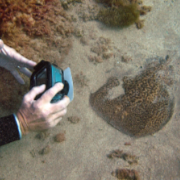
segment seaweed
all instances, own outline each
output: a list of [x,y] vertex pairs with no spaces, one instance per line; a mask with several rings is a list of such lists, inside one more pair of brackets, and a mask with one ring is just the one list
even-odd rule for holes
[[122,6],[121,6],[117,8],[115,7],[111,8],[107,8],[100,10],[99,15],[98,13],[99,19],[99,20],[108,25],[115,26],[127,27],[128,26],[132,24],[138,20],[139,18],[140,13],[139,12],[137,9],[137,5],[135,4],[136,5]]
[[[97,19],[105,24],[110,26],[127,27],[133,24],[133,23],[137,23],[141,20],[139,20],[140,15],[144,15],[151,10],[151,7],[147,6],[141,6],[141,2],[137,0],[100,0],[96,1],[102,3],[106,5],[105,7],[101,8],[97,16]],[[141,28],[144,26],[140,25],[142,26],[138,26],[136,27]]]
[[126,161],[131,165],[134,164],[138,164],[138,157],[137,157],[134,155],[128,153],[124,153],[122,150],[116,149],[118,150],[112,150],[114,151],[110,152],[111,153],[107,155],[107,157],[112,159],[115,158],[120,158]]
[[13,1],[15,0],[2,0],[0,4],[0,13],[1,11],[0,18],[0,26],[1,24],[0,32],[0,36],[2,37],[12,36],[12,34],[16,33],[17,29],[15,28],[22,28],[22,30],[26,32],[28,35],[32,36],[37,35],[37,36],[45,34],[49,34],[48,25],[43,22],[44,19],[45,21],[45,15],[49,10],[48,6],[48,2],[51,2],[52,0],[41,1],[31,0],[32,1],[24,0],[26,1],[19,0]]
[[89,56],[89,60],[95,64],[97,63],[101,63],[105,60],[106,60],[110,58],[114,55],[112,49],[112,44],[110,39],[108,38],[104,38],[106,37],[101,36],[94,44],[91,48],[91,51],[97,55],[95,56],[91,55]]
[[[0,36],[4,41],[7,44],[17,50],[17,46],[25,46],[29,44],[29,40],[33,38],[48,38],[52,40],[54,35],[58,33],[62,35],[67,37],[68,35],[72,33],[72,27],[68,28],[64,28],[63,24],[58,27],[59,23],[57,23],[58,17],[61,16],[64,20],[62,21],[70,21],[68,17],[61,6],[61,3],[57,0],[23,0],[25,1],[19,0],[2,0],[0,3]],[[60,28],[61,32],[58,31],[58,28]]]
[[82,3],[82,0],[63,0],[61,3],[62,5],[65,10],[69,9],[69,6],[72,4],[78,3]]
[[117,179],[122,180],[140,180],[140,178],[139,174],[136,170],[132,169],[131,170],[129,169],[121,169],[119,168],[117,169],[111,173],[113,177],[114,175]]

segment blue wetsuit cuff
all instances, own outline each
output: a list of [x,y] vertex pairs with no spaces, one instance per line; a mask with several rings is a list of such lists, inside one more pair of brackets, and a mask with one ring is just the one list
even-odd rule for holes
[[18,119],[16,115],[14,114],[13,113],[17,127],[19,133],[19,137],[21,140],[22,136],[22,133],[20,128],[20,124]]

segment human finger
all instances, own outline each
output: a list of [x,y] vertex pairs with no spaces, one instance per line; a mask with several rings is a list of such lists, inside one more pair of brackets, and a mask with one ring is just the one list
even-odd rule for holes
[[57,112],[60,111],[64,110],[68,105],[70,102],[70,100],[68,96],[63,96],[65,97],[61,100],[55,103],[52,103],[51,105],[51,109],[52,109]]
[[37,63],[33,61],[26,58],[20,54],[12,48],[8,47],[9,46],[4,45],[4,48],[3,48],[7,54],[8,55],[18,61],[18,65],[24,67],[26,67],[32,69]]
[[16,70],[12,71],[10,71],[11,73],[20,84],[25,84],[24,80],[22,78]]
[[42,104],[50,102],[55,95],[60,91],[63,89],[64,85],[61,83],[56,83],[54,86],[49,89],[43,94],[39,100],[40,102],[41,100],[41,103],[44,103]]
[[52,127],[55,127],[62,119],[62,117],[58,117],[60,118],[55,119],[52,124]]
[[37,86],[32,88],[25,96],[26,101],[34,100],[37,95],[42,93],[42,91],[43,93],[46,87],[44,83],[43,85]]
[[45,125],[43,126],[48,128],[46,129],[54,127],[62,120],[62,117],[57,117],[57,118],[48,122],[48,120],[45,124],[44,122]]
[[24,67],[22,67],[18,70],[24,74],[28,77],[30,77],[32,74],[32,72],[28,69]]
[[30,69],[34,69],[33,68],[37,63],[24,57],[18,53],[16,52],[14,53],[13,54],[13,58],[15,59],[20,63],[19,66],[25,67]]
[[67,113],[67,108],[66,108],[62,110],[60,110],[50,115],[49,118],[50,120],[54,120],[59,118],[63,116]]

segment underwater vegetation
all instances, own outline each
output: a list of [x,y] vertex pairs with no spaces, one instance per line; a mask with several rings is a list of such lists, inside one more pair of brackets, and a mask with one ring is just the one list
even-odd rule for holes
[[82,3],[82,0],[62,0],[61,5],[62,3],[62,5],[65,10],[69,9],[69,7],[71,4],[78,3]]
[[128,76],[123,77],[123,86],[125,94],[119,96],[113,99],[108,99],[107,97],[109,92],[112,88],[120,85],[118,78],[112,77],[108,80],[106,84],[90,96],[90,103],[94,110],[106,121],[110,124],[115,128],[123,132],[133,136],[139,137],[154,133],[161,129],[170,119],[173,113],[174,101],[172,95],[168,91],[168,85],[172,85],[172,80],[166,77],[167,72],[171,66],[169,67],[170,59],[167,55],[166,59],[162,60],[159,62],[149,64],[141,73],[132,78],[126,77]]
[[121,169],[119,168],[117,169],[111,173],[111,174],[117,178],[117,179],[122,180],[140,180],[140,178],[139,174],[136,170],[132,169],[133,170],[127,169]]
[[95,53],[97,55],[95,56],[90,55],[89,58],[90,61],[95,63],[99,63],[103,62],[103,61],[108,59],[112,57],[113,55],[112,47],[112,43],[110,39],[109,38],[101,37],[103,36],[99,37],[97,41],[95,43],[91,48],[91,52]]
[[44,34],[49,34],[50,32],[50,28],[49,30],[48,24],[45,24],[45,19],[47,19],[46,15],[49,10],[48,3],[49,2],[53,0],[44,0],[46,1],[38,0],[40,1],[32,0],[24,0],[26,1],[19,0],[13,1],[15,0],[2,0],[0,4],[0,12],[1,10],[0,21],[1,26],[0,33],[1,37],[12,37],[12,35],[17,35],[14,33],[18,32],[17,28],[20,28],[28,34],[26,35],[35,36],[40,36]]
[[97,2],[102,3],[105,5],[103,8],[101,8],[97,16],[97,19],[102,22],[109,26],[126,27],[136,23],[138,29],[139,29],[143,27],[143,23],[144,21],[139,19],[140,15],[144,15],[148,12],[151,11],[151,7],[149,6],[143,6],[142,4],[142,0],[96,0]]
[[127,153],[125,153],[121,150],[117,149],[115,150],[114,150],[108,154],[108,157],[112,159],[115,158],[119,158],[123,159],[123,160],[128,162],[130,165],[134,164],[138,164],[138,157],[137,157],[134,155]]
[[[42,39],[49,45],[60,48],[65,47],[67,43],[64,43],[64,39],[70,36],[73,31],[73,29],[70,18],[67,15],[63,9],[60,2],[57,0],[2,0],[0,3],[0,36],[6,44],[14,48],[18,51],[23,47],[25,49],[26,46],[32,46],[29,41],[36,38]],[[58,36],[62,37],[61,42],[57,41],[55,36]],[[31,54],[27,52],[22,55],[27,56]],[[62,47],[58,44],[63,44]]]

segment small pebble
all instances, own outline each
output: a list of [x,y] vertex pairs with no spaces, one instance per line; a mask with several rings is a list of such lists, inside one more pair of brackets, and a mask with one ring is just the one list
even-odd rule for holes
[[66,137],[65,139],[65,132],[62,132],[58,134],[54,137],[55,142],[60,142],[58,143],[65,141]]

